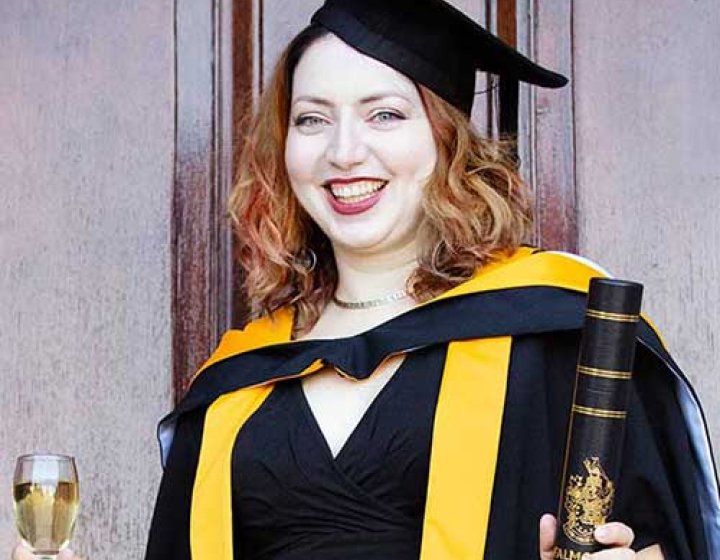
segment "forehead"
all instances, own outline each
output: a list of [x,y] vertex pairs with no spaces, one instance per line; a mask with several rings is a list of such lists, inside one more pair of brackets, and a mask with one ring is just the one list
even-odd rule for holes
[[379,93],[387,94],[396,93],[414,100],[419,100],[419,94],[415,85],[410,79],[392,68],[352,48],[334,35],[330,34],[311,44],[301,58],[293,76],[292,98],[304,95],[335,99],[344,99],[361,98]]

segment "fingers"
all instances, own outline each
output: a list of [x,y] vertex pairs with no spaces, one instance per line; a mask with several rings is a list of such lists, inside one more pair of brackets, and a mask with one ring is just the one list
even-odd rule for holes
[[636,554],[632,549],[626,548],[613,548],[594,553],[583,557],[583,560],[636,560]]
[[587,560],[635,560],[636,554],[633,550],[629,548],[634,539],[634,534],[631,528],[619,522],[611,522],[596,528],[594,534],[596,540],[600,543],[611,548],[586,556]]
[[551,514],[544,514],[541,518],[539,524],[539,551],[541,560],[552,560],[556,529],[556,518]]
[[83,559],[78,556],[76,556],[70,549],[66,549],[62,551],[61,551],[57,557],[56,560],[81,560]]
[[11,560],[36,560],[32,552],[25,546],[19,543],[14,549],[12,553]]
[[[596,528],[594,534],[597,541],[601,544],[612,548],[591,554],[583,555],[583,560],[636,560],[636,553],[629,548],[634,540],[634,534],[631,528],[620,522],[611,522]],[[541,560],[552,560],[557,521],[552,514],[546,514],[541,517],[539,524],[539,551]]]
[[595,529],[594,535],[597,541],[603,545],[617,547],[629,547],[634,540],[634,533],[631,528],[624,524],[619,522],[610,522]]

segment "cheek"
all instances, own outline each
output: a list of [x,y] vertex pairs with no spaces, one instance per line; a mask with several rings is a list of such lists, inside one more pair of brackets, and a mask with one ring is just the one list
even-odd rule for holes
[[286,139],[285,156],[285,163],[291,185],[295,186],[312,180],[314,167],[317,157],[318,148],[317,146],[318,142],[298,135],[290,131]]
[[318,161],[318,154],[322,152],[321,142],[316,138],[298,135],[291,132],[287,135],[285,151],[285,164],[291,189],[299,205],[315,220],[319,220],[324,194],[324,190],[316,187],[319,180],[316,173],[316,165]]
[[421,182],[429,178],[435,166],[437,158],[437,150],[430,130],[423,127],[409,127],[402,137],[394,139],[386,151],[388,167],[393,168],[394,172],[408,180],[414,179]]

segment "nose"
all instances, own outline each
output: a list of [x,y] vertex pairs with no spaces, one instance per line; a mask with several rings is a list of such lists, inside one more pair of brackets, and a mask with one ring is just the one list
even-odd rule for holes
[[367,156],[368,149],[363,137],[361,126],[349,115],[344,115],[337,120],[332,132],[327,148],[326,155],[328,161],[332,166],[342,170],[349,170],[364,162]]

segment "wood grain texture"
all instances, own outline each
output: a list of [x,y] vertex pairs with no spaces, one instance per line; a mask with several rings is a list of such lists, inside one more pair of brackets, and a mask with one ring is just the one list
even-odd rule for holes
[[[222,168],[227,169],[230,164],[230,171],[225,173],[224,191],[229,193],[234,179],[237,175],[238,161],[242,145],[248,133],[257,94],[257,57],[255,53],[258,34],[258,0],[222,0],[232,6],[232,18],[225,17],[222,34],[222,41],[232,53],[231,57],[223,57],[222,89],[227,93],[223,97],[224,113],[232,117],[225,119],[223,137],[232,138],[232,144],[224,143],[224,158]],[[247,323],[249,312],[246,295],[242,288],[243,272],[239,264],[228,262],[231,268],[232,282],[230,286],[231,326],[236,327]],[[231,237],[230,244],[234,249],[228,257],[231,262],[235,246],[230,227],[226,234]],[[229,97],[232,105],[227,106]],[[226,160],[230,157],[231,163]]]
[[192,374],[207,356],[215,340],[215,328],[212,323],[214,307],[211,294],[211,273],[214,215],[216,204],[213,189],[215,165],[213,160],[215,83],[213,69],[215,57],[214,46],[214,0],[195,1],[189,0],[175,0],[176,120],[176,142],[174,174],[172,246],[173,256],[173,367],[176,397],[182,395]]
[[[172,245],[173,259],[173,366],[176,400],[183,395],[193,374],[215,347],[221,335],[230,326],[233,292],[232,267],[231,263],[232,243],[226,212],[226,200],[231,186],[234,155],[233,151],[236,144],[234,106],[243,99],[235,95],[234,82],[235,59],[234,48],[242,36],[236,32],[236,24],[242,31],[242,23],[233,17],[235,4],[230,0],[176,0],[175,8],[176,82],[177,101],[176,112],[176,142],[174,180]],[[241,60],[248,55],[244,49],[237,53]],[[238,2],[238,9],[244,8],[246,3]]]
[[172,177],[173,117],[172,2],[81,0],[45,2],[6,0],[0,3],[0,108],[0,192],[0,411],[0,497],[0,557],[7,558],[15,536],[9,492],[15,456],[24,452],[48,450],[76,455],[81,479],[81,506],[75,545],[89,559],[137,560],[142,554],[160,472],[155,432],[156,421],[171,407],[170,348],[170,290],[169,215]]
[[607,266],[615,274],[640,281],[646,285],[645,308],[665,334],[671,350],[694,383],[704,403],[716,449],[720,449],[720,340],[718,321],[720,314],[720,221],[716,218],[720,203],[720,111],[720,82],[713,53],[720,53],[720,3],[709,0],[690,2],[671,0],[635,3],[615,0],[600,3],[589,0],[575,1],[575,68],[578,189],[581,251]]
[[525,108],[524,122],[520,127],[521,133],[529,135],[530,143],[529,149],[522,149],[521,154],[528,156],[533,160],[528,162],[532,169],[529,174],[535,192],[536,206],[536,220],[535,243],[547,249],[558,249],[575,251],[577,247],[574,152],[572,30],[571,26],[572,0],[557,0],[552,2],[524,1],[523,20],[529,20],[530,30],[523,30],[523,34],[530,42],[531,55],[536,62],[563,74],[571,80],[569,85],[559,90],[536,88],[532,91],[530,101],[522,101]]

